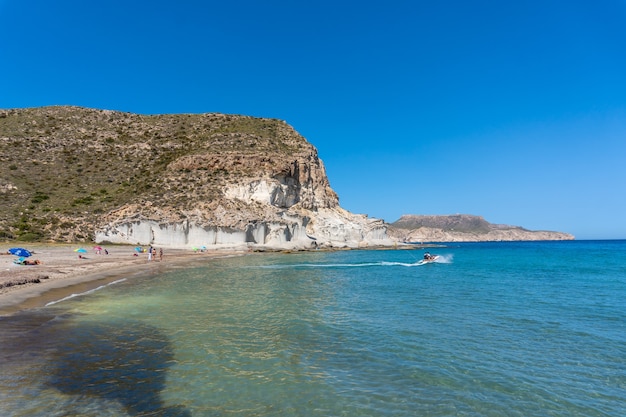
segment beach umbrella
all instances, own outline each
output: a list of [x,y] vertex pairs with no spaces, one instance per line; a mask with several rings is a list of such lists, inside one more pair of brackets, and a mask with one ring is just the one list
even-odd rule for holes
[[100,250],[104,249],[100,246],[94,246],[93,249],[97,251]]
[[135,251],[140,253],[142,252],[142,248],[138,246],[139,247],[135,247]]
[[83,248],[80,248],[73,250],[78,253],[87,253],[87,250]]
[[8,250],[8,252],[16,256],[21,257],[28,257],[32,256],[32,253],[26,249],[22,248],[12,248]]

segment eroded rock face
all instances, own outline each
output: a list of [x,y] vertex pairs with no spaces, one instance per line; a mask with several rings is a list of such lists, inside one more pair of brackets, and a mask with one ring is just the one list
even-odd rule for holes
[[353,247],[390,244],[385,232],[387,228],[382,221],[367,219],[340,209],[336,193],[330,187],[323,164],[312,147],[305,152],[295,155],[296,159],[290,162],[263,155],[239,157],[232,155],[222,158],[206,155],[185,156],[171,163],[168,168],[175,172],[181,170],[187,171],[215,169],[232,171],[237,166],[248,174],[224,183],[220,191],[220,198],[209,202],[198,201],[194,210],[184,210],[158,205],[151,201],[143,204],[126,205],[109,213],[103,218],[107,221],[96,229],[95,242],[105,242],[180,247],[194,246],[221,247],[246,247],[276,249],[306,249],[320,247]]
[[[196,210],[184,211],[159,207],[151,202],[141,205],[127,205],[106,215],[107,223],[96,230],[95,241],[102,242],[122,243],[180,247],[196,246],[219,247],[244,247],[278,249],[305,249],[325,247],[348,247],[352,248],[393,244],[386,236],[386,226],[383,221],[353,214],[340,208],[337,196],[330,187],[322,161],[313,150],[290,163],[279,163],[276,158],[260,157],[257,164],[251,156],[230,160],[246,166],[245,172],[250,172],[252,167],[259,167],[254,176],[240,177],[224,184],[220,199],[206,204],[198,201]],[[195,158],[185,157],[172,163],[170,169],[202,169],[217,161],[206,156]],[[225,169],[231,166],[220,159],[218,169]]]
[[178,223],[159,223],[149,220],[124,221],[111,225],[96,232],[96,242],[107,241],[113,243],[131,243],[171,247],[198,247],[227,248],[240,249],[246,247],[252,247],[278,249],[295,248],[309,248],[313,246],[313,240],[306,235],[306,226],[299,220],[290,224],[286,222],[282,223],[255,222],[247,224],[245,228],[222,226],[201,226],[185,221]]
[[[159,220],[148,219],[136,214],[136,210],[122,210],[133,216],[127,217],[118,214],[110,223],[96,231],[95,242],[104,242],[179,247],[198,247],[205,246],[209,248],[298,249],[329,248],[354,248],[376,246],[388,246],[394,243],[386,236],[386,226],[382,220],[371,219],[363,215],[356,215],[337,207],[320,209],[313,211],[294,204],[290,210],[272,211],[273,191],[280,189],[280,185],[269,187],[261,181],[250,194],[250,187],[237,188],[233,194],[233,200],[252,201],[257,203],[250,212],[244,209],[232,211],[219,207],[214,211],[215,217],[212,221],[197,215],[195,222],[160,213]],[[265,216],[258,216],[260,208],[265,210]]]

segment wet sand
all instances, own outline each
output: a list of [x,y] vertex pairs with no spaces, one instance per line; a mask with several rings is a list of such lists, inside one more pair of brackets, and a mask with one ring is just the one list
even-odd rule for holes
[[[19,245],[0,244],[0,309],[0,315],[10,314],[24,309],[40,307],[51,301],[57,300],[73,293],[84,292],[117,279],[130,277],[140,274],[161,272],[170,267],[209,257],[230,256],[244,252],[222,250],[203,252],[194,252],[190,250],[164,248],[164,253],[162,261],[158,253],[154,259],[149,262],[147,253],[137,253],[133,247],[113,245],[102,247],[109,252],[99,254],[90,246],[83,246],[59,244],[45,244],[21,245],[34,253],[28,260],[40,260],[40,265],[19,265],[12,263],[17,257],[6,253],[8,249]],[[88,251],[79,258],[79,254],[74,250],[81,246]],[[26,281],[40,281],[24,283]]]

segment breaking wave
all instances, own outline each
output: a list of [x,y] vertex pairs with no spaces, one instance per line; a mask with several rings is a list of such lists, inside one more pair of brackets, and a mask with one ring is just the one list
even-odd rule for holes
[[45,306],[49,306],[68,300],[76,297],[93,293],[99,290],[107,287],[121,282],[126,281],[126,277],[121,279],[117,280],[90,290],[80,293],[74,293],[70,295],[55,301],[48,302]]

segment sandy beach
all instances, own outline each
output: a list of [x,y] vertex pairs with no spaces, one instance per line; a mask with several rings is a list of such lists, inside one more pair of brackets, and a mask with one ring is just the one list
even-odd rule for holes
[[[170,266],[208,257],[226,256],[244,253],[233,251],[217,251],[195,252],[189,250],[164,248],[163,259],[158,255],[149,261],[147,253],[137,253],[133,247],[120,245],[105,246],[99,255],[90,245],[46,244],[20,245],[31,251],[33,255],[26,259],[41,261],[36,265],[19,265],[14,263],[16,256],[7,253],[8,249],[19,245],[0,244],[0,315],[11,314],[23,309],[39,307],[51,301],[73,293],[83,292],[119,278],[145,273],[160,272]],[[88,251],[80,256],[75,249],[83,246]],[[104,249],[108,251],[106,255]]]
[[[137,253],[134,246],[122,245],[105,245],[100,253],[96,253],[92,245],[41,243],[30,244],[0,243],[0,315],[12,314],[21,310],[43,306],[47,303],[75,293],[81,293],[121,278],[131,277],[139,274],[160,273],[170,268],[217,257],[238,256],[248,253],[248,249],[223,248],[195,252],[189,249],[163,248],[164,254],[161,260],[158,247],[155,259],[149,260],[147,253]],[[9,248],[23,247],[32,252],[32,256],[26,259],[30,261],[40,261],[35,265],[20,265],[13,263],[18,257],[8,253]],[[406,245],[394,249],[420,249],[430,245]],[[78,255],[76,248],[83,248],[88,252]],[[386,247],[378,249],[391,249]]]

